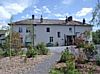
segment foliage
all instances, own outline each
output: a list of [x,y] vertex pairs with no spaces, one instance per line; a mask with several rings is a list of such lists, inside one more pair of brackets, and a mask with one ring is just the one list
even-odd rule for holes
[[[8,50],[4,50],[3,52],[3,56],[6,57],[10,56],[10,50],[6,49]],[[13,49],[11,49],[11,56],[13,56],[17,55],[16,51]]]
[[93,38],[92,36],[93,39],[93,42],[96,44],[100,44],[100,30],[96,30],[98,31],[92,33]]
[[4,52],[1,48],[0,51],[0,57],[2,57]]
[[74,58],[74,57],[70,52],[69,54],[69,50],[65,49],[66,50],[61,53],[61,57],[59,62],[65,62],[70,59]]
[[96,63],[99,67],[100,65],[100,55],[99,53],[96,57]]
[[4,49],[8,50],[7,49],[9,50],[10,49],[15,49],[16,51],[20,49],[22,45],[21,42],[20,34],[17,32],[12,32],[11,41],[10,39],[10,35],[7,36],[6,39],[5,43],[2,45],[2,49],[6,50]]
[[80,37],[78,37],[75,39],[75,43],[77,47],[84,48],[84,39]]
[[27,53],[26,54],[27,58],[35,57],[36,53],[34,49],[28,49]]
[[52,69],[50,72],[50,74],[80,74],[80,73],[75,67],[75,59],[73,55],[67,50],[65,50],[64,52],[63,50],[60,61],[63,62],[67,63],[66,64],[66,67],[58,69]]
[[48,52],[48,50],[44,44],[45,43],[41,43],[37,45],[36,48],[38,54],[41,55],[46,55]]
[[94,10],[92,14],[92,18],[91,22],[92,22],[97,25],[100,25],[100,0],[97,0],[97,3],[95,8],[94,9]]
[[84,50],[83,50],[85,53],[88,59],[93,58],[93,56],[97,54],[97,52],[95,46],[92,44],[87,44],[84,46]]
[[76,69],[75,68],[75,59],[71,58],[66,61],[67,69],[65,72],[67,74],[80,74],[80,72]]
[[59,70],[55,69],[53,69],[48,73],[51,74],[65,74]]

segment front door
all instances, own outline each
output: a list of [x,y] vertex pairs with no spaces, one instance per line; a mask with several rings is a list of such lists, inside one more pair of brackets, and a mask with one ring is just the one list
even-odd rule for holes
[[73,35],[69,35],[71,36],[67,36],[67,45],[73,45],[74,44],[75,36]]

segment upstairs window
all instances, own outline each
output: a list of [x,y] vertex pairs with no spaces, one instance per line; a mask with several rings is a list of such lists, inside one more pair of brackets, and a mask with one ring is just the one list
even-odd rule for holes
[[30,28],[26,28],[26,33],[29,33],[30,32]]
[[60,37],[60,32],[57,32],[57,35],[59,39]]
[[69,31],[72,31],[72,28],[69,28]]
[[50,32],[50,28],[49,27],[45,29],[47,30],[45,31]]
[[22,31],[22,27],[19,27],[19,31],[21,34]]
[[50,37],[50,42],[53,42],[53,37]]

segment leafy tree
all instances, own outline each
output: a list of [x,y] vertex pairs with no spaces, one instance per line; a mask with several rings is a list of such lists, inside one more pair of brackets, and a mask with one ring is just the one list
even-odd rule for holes
[[96,30],[98,31],[92,33],[93,38],[93,42],[96,44],[100,44],[100,30]]
[[3,44],[3,49],[10,49],[10,43],[11,43],[11,48],[11,49],[15,49],[16,51],[21,48],[22,43],[21,42],[20,34],[17,32],[13,32],[12,31],[11,42],[10,41],[10,36],[9,34],[6,38],[6,41],[4,45]]
[[91,22],[93,22],[95,24],[100,25],[100,0],[97,0],[97,3],[95,8],[94,9],[93,13],[92,14],[92,18]]

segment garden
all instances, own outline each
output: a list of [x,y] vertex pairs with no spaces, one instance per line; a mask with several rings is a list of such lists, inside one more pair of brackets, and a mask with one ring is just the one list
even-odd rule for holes
[[61,54],[60,60],[56,62],[56,63],[50,71],[49,74],[100,74],[100,57],[98,53],[97,52],[96,48],[93,43],[89,43],[85,42],[84,44],[84,41],[81,39],[77,39],[76,46],[72,48],[74,51],[74,53],[72,52],[70,48],[66,48]]
[[34,66],[38,64],[39,63],[41,63],[45,59],[49,57],[50,57],[51,54],[50,54],[48,49],[47,49],[43,43],[38,44],[37,46],[33,47],[31,45],[27,46],[27,50],[19,49],[21,50],[9,49],[4,50],[6,49],[0,49],[0,74],[26,74],[24,73],[28,74],[26,73],[35,67]]

